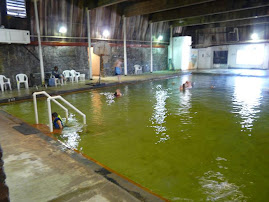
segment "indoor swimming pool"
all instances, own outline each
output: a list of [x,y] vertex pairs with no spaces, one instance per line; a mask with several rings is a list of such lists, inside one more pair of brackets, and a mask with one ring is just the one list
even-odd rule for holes
[[[72,110],[62,134],[53,134],[68,147],[76,149],[137,183],[170,200],[177,201],[268,201],[269,180],[269,149],[268,145],[269,139],[269,83],[267,78],[227,76],[185,75],[176,78],[143,82],[137,84],[103,88],[62,96],[87,115],[87,126],[82,125],[82,118]],[[0,106],[4,110],[29,123],[35,124],[33,100]],[[38,99],[39,123],[48,124],[47,104],[45,99]],[[188,80],[194,82],[194,87],[183,92],[179,91],[179,85]],[[64,112],[52,103],[53,111],[57,111],[64,119]],[[121,91],[122,97],[115,98],[113,94],[118,87]]]

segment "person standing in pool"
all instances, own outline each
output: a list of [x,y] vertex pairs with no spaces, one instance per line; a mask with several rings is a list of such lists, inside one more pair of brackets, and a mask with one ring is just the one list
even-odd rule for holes
[[115,70],[115,74],[118,78],[118,82],[121,83],[121,71],[122,59],[117,59],[114,65]]
[[53,125],[55,129],[63,129],[63,125],[61,117],[55,112],[53,114],[52,112],[52,117]]

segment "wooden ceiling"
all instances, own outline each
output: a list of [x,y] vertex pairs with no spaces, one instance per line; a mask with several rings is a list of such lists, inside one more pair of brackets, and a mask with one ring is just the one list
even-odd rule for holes
[[140,16],[146,16],[152,22],[167,22],[174,27],[182,26],[183,27],[192,27],[192,29],[204,27],[204,28],[211,27],[211,28],[218,27],[241,26],[260,24],[268,24],[269,10],[269,0],[96,0],[85,1],[85,6],[89,9],[114,5],[117,4],[118,10],[119,13],[127,17]]

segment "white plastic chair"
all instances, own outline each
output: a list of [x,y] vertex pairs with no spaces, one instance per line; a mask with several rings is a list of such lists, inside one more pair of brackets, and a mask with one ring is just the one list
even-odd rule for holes
[[65,70],[64,69],[63,74],[65,78],[65,81],[68,79],[73,83],[74,78],[71,74],[70,70]]
[[16,75],[17,87],[19,91],[20,89],[20,84],[23,83],[24,83],[26,89],[30,88],[29,87],[28,82],[28,78],[26,74],[18,74]]
[[10,79],[5,77],[4,75],[0,75],[0,85],[2,92],[6,89],[7,89],[7,86],[9,86],[9,89],[12,90],[11,86]]
[[135,70],[135,74],[138,74],[140,72],[142,75],[142,67],[139,65],[134,65]]
[[78,78],[80,77],[80,72],[76,72],[75,70],[71,70],[70,73],[73,78],[75,78],[75,81],[78,82]]

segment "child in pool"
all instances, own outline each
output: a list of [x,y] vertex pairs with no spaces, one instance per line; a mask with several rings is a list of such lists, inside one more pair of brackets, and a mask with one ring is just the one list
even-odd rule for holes
[[55,129],[63,129],[63,125],[61,117],[55,112],[53,114],[52,112],[52,117],[53,125]]

